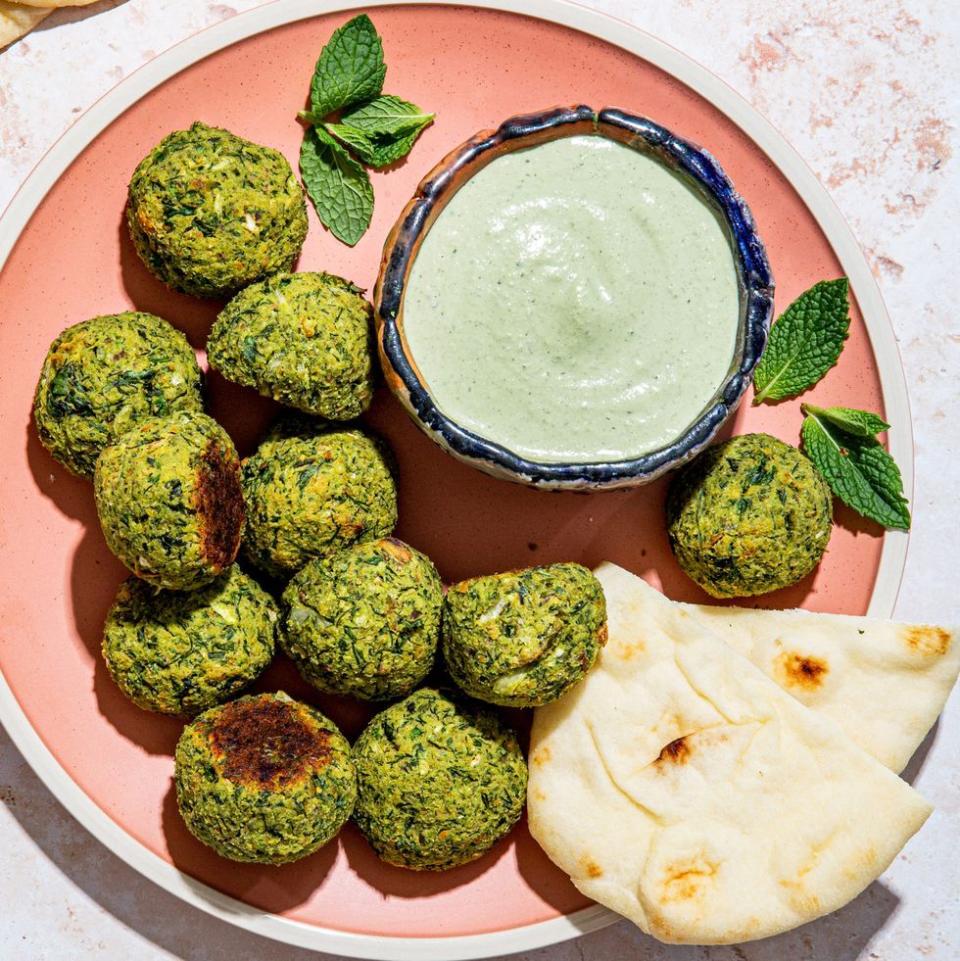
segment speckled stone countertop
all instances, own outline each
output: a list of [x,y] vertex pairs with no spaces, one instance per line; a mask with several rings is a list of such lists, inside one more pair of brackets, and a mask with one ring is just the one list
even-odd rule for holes
[[[588,5],[615,14],[664,39],[721,76],[779,128],[816,172],[853,227],[880,283],[897,334],[910,392],[916,448],[915,521],[897,614],[901,618],[960,623],[958,500],[960,481],[960,248],[956,240],[960,209],[956,126],[960,109],[960,23],[954,2],[887,0],[824,3],[813,0],[734,0],[721,4],[704,0],[582,0]],[[175,958],[220,961],[254,958],[303,961],[318,955],[274,944],[203,915],[145,880],[87,834],[53,799],[0,730],[0,957],[6,961],[142,961]],[[878,883],[838,914],[779,938],[731,948],[666,948],[623,923],[571,943],[516,957],[544,961],[957,961],[960,949],[960,697],[956,691],[946,716],[907,771],[952,829],[956,844],[937,848],[921,833]],[[53,13],[34,33],[0,54],[0,209],[5,205],[45,150],[82,111],[127,74],[175,42],[218,20],[258,5],[258,0],[215,3],[198,0],[104,0],[91,6]],[[957,892],[956,911],[931,910],[931,904],[949,904],[942,892]]]

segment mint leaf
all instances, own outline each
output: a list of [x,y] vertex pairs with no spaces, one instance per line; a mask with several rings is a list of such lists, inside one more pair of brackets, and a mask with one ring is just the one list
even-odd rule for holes
[[320,219],[338,239],[351,246],[355,245],[369,226],[374,204],[373,191],[367,172],[341,145],[322,128],[312,127],[305,134],[300,153],[300,166],[305,186]]
[[370,166],[378,168],[388,165],[400,159],[410,151],[422,128],[416,129],[409,133],[394,137],[383,137],[375,138],[362,131],[344,124],[324,124],[325,130],[351,148],[357,156]]
[[801,408],[805,414],[813,414],[821,419],[825,419],[848,433],[863,437],[872,437],[889,429],[890,425],[883,421],[878,415],[865,411],[841,407],[821,408],[804,403]]
[[911,522],[910,512],[903,494],[903,483],[899,469],[891,456],[875,438],[848,433],[826,418],[810,409],[802,425],[801,434],[804,450],[838,497],[855,511],[887,527],[908,530]]
[[423,112],[418,106],[393,95],[382,95],[370,101],[351,108],[341,114],[341,122],[374,138],[385,137],[395,137],[400,134],[406,134],[423,128],[433,120],[435,115]]
[[420,133],[422,128],[395,139],[376,142],[374,150],[366,161],[369,165],[375,168],[381,168],[389,165],[401,159],[409,153]]
[[377,97],[381,92],[386,70],[381,39],[369,17],[362,13],[348,22],[334,32],[318,59],[311,85],[311,106],[309,117],[314,123],[336,110]]
[[848,281],[845,277],[835,280],[819,282],[795,300],[773,325],[765,351],[754,372],[755,404],[768,400],[777,400],[795,396],[818,382],[837,361],[849,329]]
[[356,155],[366,162],[368,155],[372,155],[376,148],[374,141],[364,132],[343,124],[333,123],[324,123],[323,126],[326,131],[347,146],[351,148]]

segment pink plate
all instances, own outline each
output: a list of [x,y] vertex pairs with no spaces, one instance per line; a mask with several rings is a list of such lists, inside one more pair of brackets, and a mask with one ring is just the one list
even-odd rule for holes
[[[89,482],[69,476],[42,450],[30,421],[32,392],[46,348],[63,327],[92,315],[134,308],[159,313],[184,330],[199,350],[218,306],[171,293],[147,273],[135,255],[122,221],[126,184],[137,161],[165,134],[199,119],[280,149],[295,164],[302,132],[297,119],[321,45],[348,13],[305,18],[312,5],[292,0],[240,16],[163,55],[99,104],[43,163],[6,215],[0,237],[23,228],[0,277],[2,377],[0,381],[0,542],[5,570],[0,589],[0,666],[7,683],[0,708],[17,741],[61,798],[103,839],[156,880],[209,910],[288,941],[368,956],[429,956],[379,938],[468,938],[523,929],[542,932],[534,937],[440,942],[434,957],[456,958],[539,944],[576,933],[577,925],[543,926],[589,905],[542,854],[522,826],[481,861],[445,874],[417,874],[381,865],[352,826],[318,854],[300,863],[274,869],[228,864],[193,839],[180,822],[171,788],[172,753],[181,723],[141,712],[123,698],[108,677],[99,654],[101,623],[124,571],[107,551],[97,524]],[[377,205],[371,230],[353,250],[330,238],[313,216],[300,270],[329,270],[372,288],[385,235],[421,177],[455,144],[510,115],[573,102],[616,106],[650,117],[713,151],[754,212],[775,273],[779,310],[815,280],[849,273],[868,323],[855,307],[850,339],[839,365],[809,397],[883,412],[885,394],[902,431],[895,450],[911,483],[907,412],[897,391],[901,374],[886,319],[862,259],[836,220],[827,234],[810,210],[815,199],[822,222],[837,216],[805,170],[796,166],[807,201],[766,154],[779,152],[780,167],[798,163],[788,147],[726,89],[674,52],[614,21],[564,5],[504,0],[498,4],[540,12],[644,50],[647,58],[560,23],[477,7],[385,6],[371,11],[387,52],[387,89],[438,113],[406,162],[373,177]],[[390,439],[401,470],[399,536],[429,553],[446,579],[569,558],[593,565],[606,558],[636,571],[677,599],[703,600],[669,554],[662,518],[664,483],[625,492],[549,495],[494,480],[448,458],[416,429],[384,390],[367,419]],[[842,508],[828,554],[817,572],[794,588],[763,598],[761,604],[853,613],[892,611],[905,540],[892,541]],[[248,453],[275,406],[212,375],[209,407]],[[317,695],[280,659],[259,686],[284,689],[322,707],[354,737],[365,716],[357,707]],[[796,444],[801,418],[798,402],[742,408],[728,432],[764,430]],[[246,913],[199,885],[173,880],[169,866],[259,911]],[[726,113],[653,62],[669,63],[726,108]],[[300,923],[268,930],[251,918],[264,912]],[[581,915],[581,927],[600,925],[606,914]],[[768,153],[741,129],[749,120]],[[27,220],[44,187],[65,170]]]

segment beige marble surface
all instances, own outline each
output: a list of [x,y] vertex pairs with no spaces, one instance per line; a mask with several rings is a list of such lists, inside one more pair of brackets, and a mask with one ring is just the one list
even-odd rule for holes
[[[960,213],[956,124],[960,113],[960,20],[954,0],[863,0],[826,3],[809,0],[655,0],[586,0],[587,4],[630,20],[703,63],[746,97],[780,129],[817,173],[852,225],[878,277],[897,332],[910,391],[916,443],[915,523],[898,611],[899,617],[960,622],[958,488],[960,484],[960,243],[956,240]],[[232,961],[249,958],[303,961],[317,955],[273,944],[206,917],[141,878],[80,828],[45,789],[0,731],[0,957],[5,961],[90,961],[94,959]],[[664,948],[623,923],[572,943],[520,957],[571,961],[956,961],[960,952],[960,701],[956,694],[941,725],[908,771],[937,808],[938,830],[922,832],[879,882],[841,913],[780,938],[738,948]],[[140,64],[202,27],[257,5],[258,0],[211,3],[204,0],[102,0],[92,6],[53,13],[33,34],[0,54],[0,209],[4,206],[44,151],[82,111]]]

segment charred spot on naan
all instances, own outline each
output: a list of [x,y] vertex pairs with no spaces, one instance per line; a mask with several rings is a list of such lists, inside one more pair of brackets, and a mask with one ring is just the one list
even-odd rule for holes
[[821,687],[829,670],[829,665],[824,659],[811,655],[807,655],[792,651],[784,651],[776,657],[775,666],[776,678],[782,686],[788,690],[799,688],[809,692],[815,691]]
[[719,864],[710,860],[703,854],[696,857],[684,859],[666,865],[661,885],[660,903],[687,901],[701,898],[719,871]]
[[594,879],[600,878],[604,874],[603,870],[593,859],[585,855],[579,858],[579,865],[582,869],[586,877]]
[[550,761],[552,754],[549,744],[543,743],[537,750],[533,752],[530,758],[530,763],[536,766],[544,765]]
[[941,656],[946,654],[950,647],[952,639],[951,632],[939,627],[927,625],[904,627],[904,641],[911,650],[923,656]]
[[[645,652],[645,644],[640,638],[633,641],[623,640],[619,641],[614,649],[613,653],[623,661],[629,661],[634,657]],[[601,643],[605,643],[606,639],[605,636]]]
[[658,767],[670,764],[680,765],[684,764],[688,761],[692,751],[687,737],[681,737],[670,742],[664,746],[654,763]]

